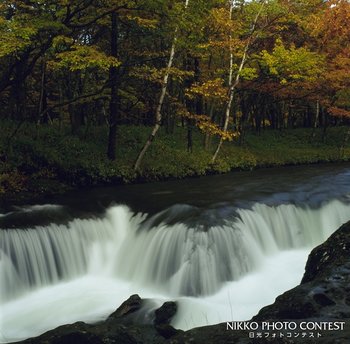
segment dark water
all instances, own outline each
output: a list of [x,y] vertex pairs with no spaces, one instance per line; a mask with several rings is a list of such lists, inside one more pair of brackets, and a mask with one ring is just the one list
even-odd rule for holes
[[80,192],[72,192],[56,200],[60,203],[67,204],[74,207],[90,209],[89,205],[93,204],[94,209],[99,205],[104,208],[113,202],[127,204],[134,210],[153,214],[174,204],[186,204],[202,208],[211,207],[221,203],[227,203],[240,205],[245,202],[265,201],[270,203],[297,202],[307,202],[315,205],[330,198],[338,198],[350,192],[350,164],[330,164],[326,165],[317,165],[264,169],[248,172],[240,172],[175,181],[96,188]]
[[76,217],[83,217],[100,216],[111,204],[126,204],[135,212],[149,213],[149,219],[145,226],[151,226],[163,221],[170,223],[181,222],[202,222],[208,225],[212,223],[219,224],[220,220],[234,215],[235,209],[249,207],[256,202],[272,205],[288,203],[318,207],[327,200],[338,199],[349,202],[350,188],[350,164],[346,164],[329,164],[262,169],[249,172],[240,172],[174,181],[106,187],[99,187],[73,191],[57,197],[52,196],[43,200],[43,204],[59,204],[61,208],[40,208],[35,211],[23,212],[23,208],[13,207],[10,214],[0,217],[0,228],[23,227],[54,222],[58,223],[67,221]]

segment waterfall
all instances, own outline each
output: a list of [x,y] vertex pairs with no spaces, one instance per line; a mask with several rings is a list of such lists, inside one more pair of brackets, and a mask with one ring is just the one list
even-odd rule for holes
[[6,302],[25,292],[88,274],[122,278],[143,286],[150,286],[154,289],[175,296],[187,295],[194,296],[214,294],[226,281],[237,280],[248,273],[258,269],[262,258],[283,250],[315,246],[323,241],[344,222],[350,219],[350,205],[336,200],[324,204],[317,209],[291,204],[282,204],[274,207],[258,203],[247,209],[239,209],[220,226],[213,225],[204,229],[202,224],[189,226],[183,223],[166,224],[163,222],[148,230],[142,229],[141,223],[146,216],[133,214],[126,206],[114,206],[108,209],[103,218],[87,219],[76,219],[65,225],[54,225],[24,229],[9,229],[0,231],[0,302]]
[[277,206],[269,206],[262,204],[256,204],[250,209],[239,209],[235,218],[227,219],[225,224],[219,227],[213,226],[208,229],[203,230],[201,225],[190,228],[183,224],[178,223],[173,225],[160,224],[156,227],[148,231],[135,232],[127,236],[119,254],[119,262],[128,262],[119,264],[119,275],[127,279],[137,281],[143,285],[151,285],[174,295],[189,295],[194,296],[211,294],[218,290],[223,282],[236,280],[253,270],[259,268],[259,263],[263,256],[270,255],[279,251],[307,247],[311,248],[321,243],[335,230],[342,224],[350,219],[350,205],[334,200],[316,209],[312,209],[306,206],[301,207],[291,204],[284,204]]
[[[225,321],[249,319],[263,306],[272,302],[278,294],[296,285],[300,280],[307,255],[310,249],[322,242],[343,223],[350,219],[350,205],[347,201],[333,200],[320,204],[318,208],[288,203],[274,206],[257,202],[248,208],[234,209],[226,204],[204,210],[186,205],[176,205],[151,217],[141,214],[134,214],[128,207],[119,205],[111,207],[100,217],[85,219],[75,219],[63,224],[53,224],[17,229],[12,228],[0,230],[0,342],[16,341],[37,335],[57,326],[77,321],[94,322],[103,320],[131,294],[139,293],[142,297],[156,299],[160,304],[165,300],[178,300],[179,311],[171,324],[183,329]],[[18,209],[11,217],[32,211],[41,212],[41,207]],[[2,214],[0,218],[5,219],[9,214]]]
[[29,289],[38,288],[64,280],[69,280],[95,270],[102,271],[106,262],[110,265],[109,259],[112,254],[109,250],[116,251],[123,241],[127,231],[133,224],[131,212],[125,206],[117,206],[109,209],[103,219],[76,219],[65,225],[51,224],[45,227],[39,226],[28,229],[10,229],[0,230],[0,302],[8,300]]

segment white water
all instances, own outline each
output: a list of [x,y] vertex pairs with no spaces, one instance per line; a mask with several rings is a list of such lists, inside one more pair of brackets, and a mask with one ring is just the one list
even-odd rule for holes
[[299,283],[308,253],[312,247],[322,242],[343,223],[350,219],[350,205],[334,200],[317,209],[303,208],[290,204],[271,207],[258,203],[251,209],[242,209],[237,212],[239,216],[228,220],[224,226],[211,228],[204,232],[201,228],[188,228],[182,224],[168,225],[162,224],[150,230],[137,230],[144,216],[135,216],[125,207],[119,205],[109,209],[103,219],[75,220],[64,226],[51,225],[47,227],[24,230],[10,230],[0,231],[0,306],[0,342],[19,340],[36,335],[59,325],[79,320],[93,322],[106,317],[130,295],[137,292],[142,298],[179,299],[179,310],[173,324],[183,329],[229,320],[248,319],[263,306],[272,302],[277,295]]

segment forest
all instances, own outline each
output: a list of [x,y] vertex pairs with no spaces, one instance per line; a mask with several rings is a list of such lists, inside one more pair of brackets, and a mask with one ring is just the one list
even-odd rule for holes
[[44,181],[62,181],[69,185],[81,185],[166,179],[264,166],[349,160],[350,78],[350,2],[346,0],[261,0],[257,1],[229,0],[65,0],[31,1],[2,0],[0,6],[0,193],[45,188]]

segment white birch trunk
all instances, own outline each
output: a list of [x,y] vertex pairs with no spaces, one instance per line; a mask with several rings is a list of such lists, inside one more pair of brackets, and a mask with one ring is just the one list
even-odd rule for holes
[[[233,72],[233,55],[232,38],[232,32],[230,31],[229,39],[230,43],[229,50],[230,48],[230,59],[229,74],[229,78],[228,82],[230,88],[232,84]],[[230,4],[229,19],[231,22],[232,18],[233,6],[235,1],[234,0],[230,0]]]
[[[176,50],[177,34],[178,28],[175,29],[174,38],[172,44],[165,74],[163,78],[161,92],[156,110],[155,117],[155,124],[150,135],[138,156],[134,166],[134,171],[138,170],[142,162],[144,156],[149,147],[154,139],[156,134],[161,126],[162,116],[162,108],[165,97],[167,90],[168,85],[168,81]],[[185,10],[188,6],[189,0],[185,0]]]
[[[223,128],[223,132],[227,132],[231,109],[235,90],[240,80],[240,74],[244,66],[246,61],[249,48],[252,41],[252,36],[255,30],[256,24],[261,13],[266,0],[261,1],[261,6],[253,22],[252,29],[251,27],[250,35],[245,46],[243,54],[234,82],[232,84],[232,72],[233,60],[232,47],[230,50],[230,68],[229,91],[229,99],[226,108],[225,115],[225,119]],[[216,159],[222,145],[223,141],[223,137],[220,137],[220,140],[214,154],[212,158],[212,163],[214,163]],[[232,7],[233,9],[233,4],[231,1],[230,14],[231,18]]]

